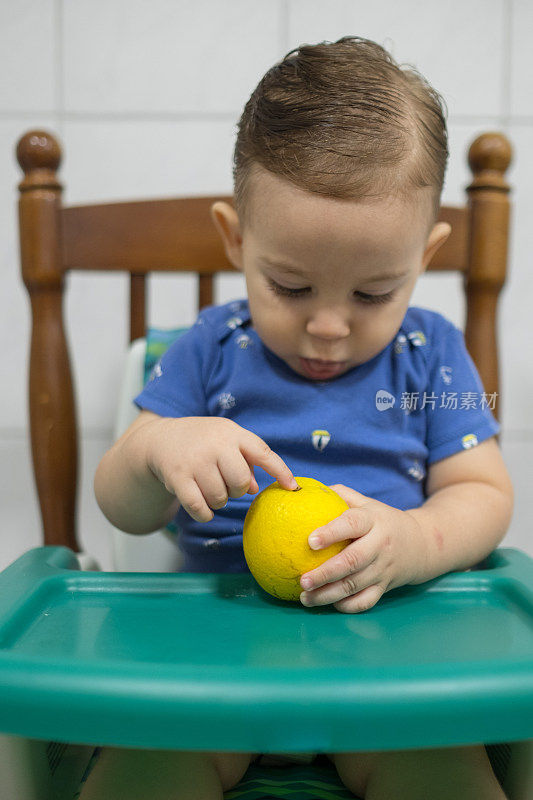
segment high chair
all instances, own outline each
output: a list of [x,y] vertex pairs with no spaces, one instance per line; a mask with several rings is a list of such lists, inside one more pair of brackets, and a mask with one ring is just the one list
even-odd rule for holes
[[[65,275],[70,269],[124,270],[130,273],[130,349],[115,434],[122,432],[136,412],[129,401],[142,385],[146,352],[145,277],[155,270],[197,272],[199,309],[213,302],[213,274],[231,269],[208,213],[215,196],[63,208],[56,172],[61,157],[58,141],[48,133],[30,130],[18,143],[17,156],[25,175],[20,186],[21,271],[31,299],[33,325],[30,362],[30,422],[34,470],[43,523],[44,547],[30,550],[0,574],[0,732],[0,800],[73,800],[95,744],[176,749],[291,753],[416,748],[485,743],[497,775],[511,800],[532,800],[533,791],[533,561],[517,549],[499,548],[472,572],[446,574],[421,586],[403,587],[386,594],[369,613],[345,615],[327,606],[308,609],[264,595],[249,574],[176,574],[175,547],[160,533],[141,538],[114,532],[115,567],[123,572],[100,573],[90,554],[80,552],[76,532],[77,435],[74,396],[62,310]],[[466,299],[466,342],[488,394],[498,393],[496,304],[506,276],[509,206],[505,173],[511,158],[510,144],[501,133],[485,133],[472,143],[468,157],[473,174],[465,207],[442,208],[441,219],[451,222],[453,232],[428,269],[462,272]],[[310,800],[350,798],[329,766],[252,768],[226,799],[288,797]],[[147,568],[147,551],[155,551],[158,538],[163,548]],[[141,548],[134,559],[128,553],[127,542]]]

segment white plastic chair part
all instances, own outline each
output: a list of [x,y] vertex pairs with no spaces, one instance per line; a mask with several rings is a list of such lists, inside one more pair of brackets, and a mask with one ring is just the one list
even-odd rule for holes
[[132,342],[129,347],[125,359],[119,393],[118,406],[115,412],[115,417],[113,435],[114,440],[118,439],[138,416],[139,411],[133,402],[133,398],[141,391],[144,381],[144,368],[146,352],[146,338],[141,338]]
[[[111,526],[111,543],[113,567],[117,571],[140,572],[176,572],[181,570],[184,558],[170,531],[164,530],[145,535],[131,535]],[[141,338],[132,342],[126,354],[116,413],[113,435],[115,442],[138,416],[139,412],[132,399],[142,390],[144,383],[144,369],[146,350],[146,338]]]
[[101,571],[102,569],[100,565],[92,555],[88,553],[84,552],[77,552],[76,556],[80,565],[80,569],[83,571]]

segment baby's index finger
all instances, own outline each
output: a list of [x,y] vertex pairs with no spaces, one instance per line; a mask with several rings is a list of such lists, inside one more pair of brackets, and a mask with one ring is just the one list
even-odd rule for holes
[[254,463],[261,467],[270,475],[277,480],[282,488],[292,491],[300,489],[290,469],[279,455],[270,449],[265,452],[264,448],[260,448],[259,452],[254,451]]
[[[288,489],[291,491],[299,491],[301,487],[298,484],[293,475],[292,477],[289,481],[289,485],[287,487],[283,487]],[[278,481],[279,483],[279,478]]]
[[270,474],[275,477],[282,488],[292,491],[296,491],[301,489],[289,468],[277,454],[274,454],[281,463],[281,468],[276,470],[271,468],[269,470],[266,466],[262,467]]

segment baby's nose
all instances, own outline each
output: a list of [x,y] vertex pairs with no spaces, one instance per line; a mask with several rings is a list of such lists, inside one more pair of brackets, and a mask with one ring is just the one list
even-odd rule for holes
[[346,316],[341,312],[330,309],[322,309],[309,318],[306,328],[308,334],[317,338],[330,339],[337,339],[344,338],[350,334],[350,326]]

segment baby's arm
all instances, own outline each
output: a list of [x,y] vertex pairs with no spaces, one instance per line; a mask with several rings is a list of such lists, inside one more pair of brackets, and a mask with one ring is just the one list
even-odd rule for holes
[[504,537],[512,517],[514,496],[512,484],[496,440],[491,438],[471,449],[462,451],[432,464],[428,470],[426,489],[428,497],[422,506],[408,512],[419,524],[423,543],[416,577],[411,583],[422,583],[445,572],[466,569],[478,563],[495,549]]
[[97,468],[94,480],[94,491],[99,506],[111,523],[120,529],[132,533],[147,533],[165,526],[179,510],[179,502],[176,497],[168,491],[147,466],[146,459],[146,442],[145,431],[140,430],[161,417],[144,409],[125,432],[104,455]]
[[102,458],[95,475],[94,488],[99,507],[114,526],[129,533],[144,534],[161,528],[177,513],[181,504],[194,519],[208,522],[213,516],[211,509],[223,507],[228,500],[259,490],[253,474],[253,465],[259,465],[286,489],[296,489],[297,485],[290,470],[280,457],[258,436],[229,419],[217,417],[192,417],[168,418],[143,410],[135,421]]

